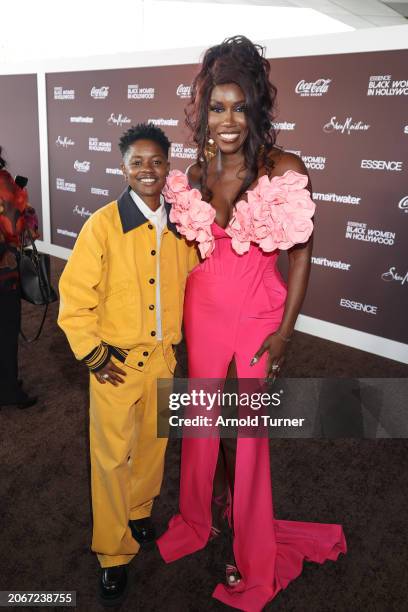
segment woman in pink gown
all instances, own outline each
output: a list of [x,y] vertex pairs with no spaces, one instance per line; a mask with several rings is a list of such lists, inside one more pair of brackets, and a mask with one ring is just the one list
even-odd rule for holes
[[[187,177],[176,171],[169,176],[166,197],[172,204],[171,218],[185,238],[197,241],[202,261],[188,277],[184,312],[190,378],[250,378],[275,377],[278,373],[305,294],[310,267],[313,203],[310,198],[311,185],[301,158],[274,147],[275,135],[272,126],[276,90],[269,80],[269,64],[264,58],[262,49],[243,37],[235,37],[206,51],[201,69],[194,81],[187,119],[198,147],[198,162],[190,168]],[[322,563],[328,559],[334,560],[347,549],[341,525],[279,520],[273,516],[268,438],[237,438],[236,442],[209,437],[183,440],[180,491],[180,513],[171,519],[168,530],[157,542],[164,561],[170,562],[203,548],[219,531],[221,515],[227,512],[233,535],[234,568],[229,568],[226,584],[217,584],[213,596],[229,606],[250,612],[260,612],[276,594],[301,573],[304,560]],[[287,250],[289,259],[288,287],[283,281],[276,267],[279,250]],[[223,494],[223,477],[227,479],[228,496]]]

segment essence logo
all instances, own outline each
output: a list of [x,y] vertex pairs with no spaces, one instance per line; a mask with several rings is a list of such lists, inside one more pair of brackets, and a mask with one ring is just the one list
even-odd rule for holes
[[65,136],[65,137],[58,136],[55,142],[56,146],[59,147],[67,148],[75,145],[75,141],[74,141],[70,138]]
[[345,238],[374,243],[390,246],[394,245],[396,234],[395,232],[386,231],[375,229],[367,229],[367,223],[348,221],[346,228]]
[[295,88],[295,93],[303,97],[310,96],[321,96],[327,92],[330,84],[332,80],[328,79],[320,78],[313,82],[307,82],[304,80],[299,81]]
[[54,100],[74,100],[75,98],[75,90],[73,89],[63,89],[63,87],[57,86],[58,87],[54,87]]
[[363,121],[353,122],[353,117],[348,117],[342,122],[337,121],[335,116],[333,116],[328,123],[323,126],[323,130],[325,133],[338,132],[350,135],[352,131],[367,131],[371,126],[362,122]]
[[179,84],[176,91],[176,95],[181,98],[186,99],[191,97],[191,86],[189,85]]
[[187,159],[192,159],[192,160],[196,159],[197,153],[197,147],[188,147],[181,143],[171,143],[171,150],[170,155],[172,158]]
[[100,188],[92,187],[91,188],[91,194],[96,195],[109,196],[109,190]]
[[99,141],[99,139],[95,137],[90,137],[89,140],[89,150],[92,151],[107,152],[111,152],[112,143],[110,142]]
[[369,96],[408,96],[408,80],[392,80],[392,75],[374,75],[369,78],[367,94]]
[[107,125],[122,126],[131,123],[131,119],[129,119],[126,115],[122,115],[120,112],[117,116],[113,112],[107,120]]
[[128,85],[127,96],[128,99],[154,99],[155,95],[155,88],[149,87],[151,88],[145,88],[147,87],[142,88],[137,84],[135,85]]
[[402,171],[403,163],[402,161],[373,160],[361,159],[361,168],[366,169],[376,170],[397,171]]
[[349,300],[345,298],[341,298],[339,303],[341,307],[358,311],[361,311],[368,314],[376,315],[378,310],[378,306],[365,304],[358,302]]
[[108,97],[109,93],[109,86],[103,86],[99,88],[93,86],[90,93],[91,97],[95,99],[105,99]]
[[65,180],[61,178],[56,178],[56,189],[58,190],[70,192],[76,192],[76,185],[75,183],[71,183],[65,182]]
[[389,270],[381,275],[381,279],[384,281],[396,281],[403,285],[406,283],[408,284],[408,272],[404,275],[400,274],[396,271],[396,267],[391,267]]
[[405,196],[399,201],[398,206],[399,209],[406,213],[408,213],[408,196]]

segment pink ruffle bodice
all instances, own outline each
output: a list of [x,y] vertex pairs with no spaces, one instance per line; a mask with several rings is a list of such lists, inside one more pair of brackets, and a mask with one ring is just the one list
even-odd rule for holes
[[[287,250],[295,244],[307,242],[313,230],[312,219],[316,207],[307,189],[308,177],[289,169],[281,176],[275,176],[270,179],[265,175],[260,178],[255,188],[247,191],[247,200],[241,200],[235,205],[233,215],[224,231],[232,238],[231,245],[235,252],[240,255],[248,252],[251,243],[255,243],[265,252],[271,252],[277,249]],[[197,242],[202,258],[210,257],[214,249],[215,243],[212,227],[215,219],[216,212],[213,206],[203,200],[199,190],[190,188],[186,175],[176,169],[169,173],[164,191],[165,199],[172,204],[170,219],[177,227],[179,232],[189,240]]]

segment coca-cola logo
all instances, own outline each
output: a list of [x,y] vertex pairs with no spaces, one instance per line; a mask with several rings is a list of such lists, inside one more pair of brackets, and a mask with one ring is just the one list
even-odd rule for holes
[[86,173],[89,172],[90,168],[90,162],[88,161],[82,161],[76,160],[74,163],[74,169],[78,172]]
[[330,84],[332,80],[330,79],[320,78],[315,81],[309,82],[302,80],[298,82],[295,88],[295,93],[301,96],[321,96],[327,92]]
[[408,283],[408,272],[403,275],[397,272],[396,267],[390,267],[390,269],[386,272],[381,275],[381,279],[384,281],[396,281],[400,283],[402,285],[406,283]]
[[176,91],[177,96],[181,98],[190,98],[191,96],[191,86],[189,85],[179,84]]
[[99,88],[93,86],[90,93],[91,97],[95,99],[105,99],[108,97],[109,93],[109,86],[103,86]]
[[361,121],[353,121],[353,117],[348,117],[342,122],[337,120],[334,115],[323,127],[323,131],[326,133],[338,132],[350,135],[354,131],[366,131],[370,128],[370,124],[366,124]]
[[120,113],[116,115],[113,112],[107,120],[108,125],[122,126],[131,123],[131,119],[130,119],[125,115],[123,115]]
[[408,213],[408,196],[405,196],[400,200],[398,204],[398,208],[406,213]]

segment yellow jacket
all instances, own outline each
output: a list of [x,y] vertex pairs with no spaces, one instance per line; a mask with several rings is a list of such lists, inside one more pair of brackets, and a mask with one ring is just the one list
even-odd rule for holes
[[[156,229],[143,215],[130,196],[128,187],[118,200],[110,203],[93,214],[83,226],[60,280],[59,286],[61,299],[58,323],[65,333],[76,358],[85,362],[91,370],[96,371],[104,366],[112,353],[118,356],[118,351],[127,365],[143,371],[152,353],[159,345],[156,338]],[[172,371],[176,365],[172,345],[180,343],[185,283],[188,273],[198,262],[197,250],[188,244],[177,232],[175,225],[169,221],[162,234],[160,252],[160,279],[162,327],[164,358]],[[164,203],[169,215],[170,204]]]

